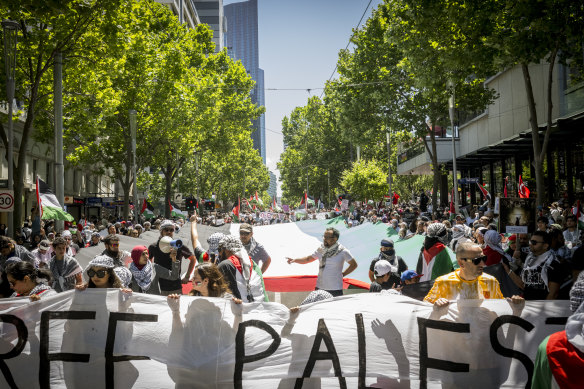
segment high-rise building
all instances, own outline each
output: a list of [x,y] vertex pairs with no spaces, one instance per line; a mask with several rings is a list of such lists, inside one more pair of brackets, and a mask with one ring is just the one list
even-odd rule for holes
[[213,40],[216,46],[216,52],[221,51],[225,46],[225,34],[226,26],[224,13],[223,0],[197,0],[193,2],[199,16],[201,23],[206,24],[213,30]]
[[[252,95],[252,101],[259,105],[265,105],[264,84],[264,75],[263,70],[259,68],[258,17],[258,0],[248,0],[227,5],[224,7],[224,11],[227,23],[226,39],[229,55],[235,60],[240,60],[247,71],[256,83]],[[266,161],[265,128],[265,116],[263,115],[253,122],[254,131],[252,133],[252,138],[254,147],[260,154],[265,165]]]
[[181,23],[185,23],[191,28],[195,28],[195,26],[202,23],[208,25],[213,31],[213,41],[216,46],[216,53],[225,47],[225,32],[226,26],[224,14],[223,0],[154,0],[169,8],[179,19]]
[[269,184],[268,190],[267,191],[270,196],[272,199],[276,198],[277,194],[277,178],[275,174],[271,171],[268,171],[270,179]]
[[201,23],[197,10],[191,0],[156,0],[156,2],[164,5],[170,9],[179,19],[180,23],[185,23],[191,28],[195,28],[195,26]]

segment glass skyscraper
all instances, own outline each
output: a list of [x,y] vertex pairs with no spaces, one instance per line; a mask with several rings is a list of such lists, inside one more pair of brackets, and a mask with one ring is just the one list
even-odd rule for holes
[[[252,101],[261,106],[265,105],[264,82],[264,72],[259,67],[258,19],[258,0],[248,0],[224,6],[224,14],[227,20],[226,42],[229,54],[234,60],[240,60],[252,78],[256,83],[252,95]],[[253,121],[254,130],[251,135],[252,137],[254,148],[259,151],[265,165],[266,162],[265,119],[265,115]]]

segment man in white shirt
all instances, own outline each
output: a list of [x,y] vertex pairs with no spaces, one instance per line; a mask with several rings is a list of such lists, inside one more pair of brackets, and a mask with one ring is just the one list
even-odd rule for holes
[[[345,277],[356,269],[358,265],[356,261],[352,256],[348,249],[338,243],[340,234],[338,230],[334,228],[327,228],[323,236],[323,245],[316,250],[313,254],[305,257],[294,259],[287,257],[288,264],[295,263],[304,264],[319,260],[319,272],[316,286],[316,290],[325,290],[330,293],[335,297],[343,295],[343,277]],[[345,261],[350,265],[343,271]]]

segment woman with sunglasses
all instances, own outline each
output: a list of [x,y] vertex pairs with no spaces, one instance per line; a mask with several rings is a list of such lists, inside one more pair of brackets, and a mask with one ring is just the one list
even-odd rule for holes
[[77,290],[84,290],[87,288],[122,288],[122,283],[114,271],[114,264],[113,259],[105,255],[99,255],[91,260],[86,268],[85,272],[88,278],[88,282],[84,284],[75,286]]
[[[225,280],[221,272],[216,265],[208,262],[197,265],[194,271],[192,289],[187,295],[193,296],[212,297],[227,298],[232,299],[236,304],[241,304],[242,300],[233,297],[229,288],[228,284]],[[168,300],[177,299],[181,296],[177,294],[172,294],[168,296]]]
[[169,270],[164,267],[154,263],[149,258],[149,254],[148,249],[144,246],[135,246],[132,250],[131,254],[132,262],[130,263],[129,270],[132,275],[131,284],[132,291],[142,293],[161,295],[158,279],[177,279],[180,275],[181,265],[181,261],[177,260],[177,255],[171,256],[173,269]]
[[28,297],[32,301],[38,301],[42,297],[49,297],[58,293],[47,284],[52,278],[51,272],[47,269],[37,269],[30,262],[18,261],[9,264],[6,269],[7,280],[11,288],[14,292],[11,297]]

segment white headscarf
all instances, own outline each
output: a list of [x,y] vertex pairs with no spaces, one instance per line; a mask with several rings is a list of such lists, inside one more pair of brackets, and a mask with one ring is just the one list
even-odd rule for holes
[[487,230],[484,234],[484,238],[485,244],[493,250],[501,254],[507,258],[509,262],[514,262],[514,259],[502,249],[501,242],[501,238],[500,234],[496,231],[492,230]]

